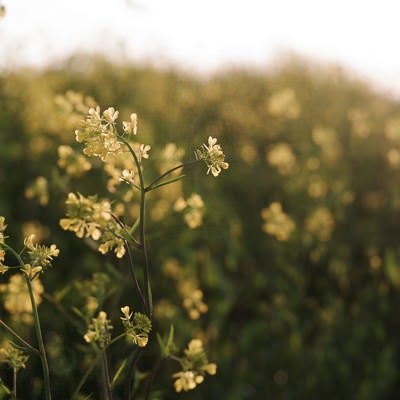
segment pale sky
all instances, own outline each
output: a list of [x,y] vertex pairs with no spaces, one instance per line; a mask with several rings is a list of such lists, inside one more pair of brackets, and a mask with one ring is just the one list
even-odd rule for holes
[[56,58],[61,58],[79,49],[85,51],[100,50],[114,56],[150,61],[158,65],[165,63],[178,65],[185,69],[208,72],[231,65],[260,66],[267,65],[276,60],[279,54],[291,51],[317,60],[332,62],[351,69],[361,77],[371,79],[387,91],[400,96],[400,0],[200,0],[0,0],[6,6],[7,16],[0,20],[0,68],[8,68],[22,64],[42,65]]

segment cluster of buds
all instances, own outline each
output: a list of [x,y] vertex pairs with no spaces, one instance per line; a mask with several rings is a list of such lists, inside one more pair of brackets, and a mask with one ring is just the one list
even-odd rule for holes
[[205,373],[212,375],[216,374],[217,367],[215,363],[209,363],[201,340],[197,339],[193,339],[189,343],[187,348],[184,352],[184,357],[179,360],[183,370],[172,375],[176,379],[174,383],[175,390],[178,392],[191,390],[204,381]]
[[92,322],[88,325],[88,331],[85,333],[84,338],[87,343],[93,342],[93,341],[97,343],[103,349],[110,343],[111,339],[111,332],[113,328],[111,321],[107,319],[107,313],[101,310],[96,318],[92,318]]
[[125,306],[121,308],[122,315],[121,319],[126,335],[127,339],[135,344],[139,347],[145,347],[148,342],[148,336],[151,330],[152,325],[150,320],[147,316],[143,314],[138,312],[132,313],[129,306]]
[[16,347],[13,343],[9,342],[5,347],[0,348],[0,361],[9,365],[9,367],[17,371],[21,369],[26,367],[26,363],[30,357],[23,352],[23,351]]

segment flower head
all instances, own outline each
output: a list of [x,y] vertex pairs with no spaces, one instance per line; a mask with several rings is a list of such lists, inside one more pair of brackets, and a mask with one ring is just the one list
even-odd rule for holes
[[121,319],[128,341],[132,342],[139,347],[145,347],[148,342],[148,336],[151,330],[151,322],[148,317],[144,314],[138,312],[134,313],[130,312],[130,306],[125,306],[120,309],[123,315]]
[[0,361],[8,364],[10,368],[17,370],[22,369],[20,368],[25,368],[25,365],[29,358],[23,351],[16,347],[13,343],[9,342],[5,347],[0,348]]
[[29,264],[26,264],[23,270],[29,276],[33,276],[40,272],[50,265],[53,258],[59,256],[59,250],[54,243],[48,247],[49,246],[40,245],[34,242],[35,235],[31,234],[24,240],[24,244],[28,251],[29,260]]
[[118,112],[113,107],[107,108],[101,115],[99,105],[95,108],[90,108],[85,120],[82,123],[82,128],[75,131],[75,135],[77,142],[82,143],[86,146],[83,151],[89,157],[94,156],[98,157],[104,162],[109,154],[117,153],[122,150],[122,143],[119,139],[115,126],[115,122],[118,117]]
[[184,352],[185,356],[179,360],[183,370],[173,374],[173,378],[177,378],[174,383],[175,389],[178,392],[191,390],[204,381],[205,372],[210,375],[215,375],[217,367],[215,363],[208,363],[207,356],[204,350],[202,341],[198,339],[194,339],[189,342],[187,349]]
[[89,325],[88,330],[84,336],[85,341],[89,343],[93,341],[97,342],[101,348],[103,348],[110,343],[111,339],[111,332],[113,328],[110,322],[107,318],[107,313],[103,311],[100,311],[97,317],[92,319],[92,321]]
[[208,141],[208,145],[205,144],[204,143],[200,149],[196,150],[196,155],[197,159],[204,161],[208,168],[207,174],[211,173],[216,178],[220,173],[222,169],[228,169],[229,165],[225,160],[225,155],[222,150],[221,146],[217,143],[217,139],[209,136]]

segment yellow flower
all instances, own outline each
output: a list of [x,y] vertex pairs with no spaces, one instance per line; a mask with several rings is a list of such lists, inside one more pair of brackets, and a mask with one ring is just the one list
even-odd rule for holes
[[192,371],[188,370],[190,371],[181,371],[172,375],[175,378],[177,378],[175,382],[174,381],[175,390],[178,392],[184,391],[188,391],[193,389],[197,387],[196,386],[204,381],[204,377],[196,372]]
[[132,132],[135,136],[137,133],[137,115],[136,113],[132,113],[130,116],[130,120],[128,123],[127,121],[123,121],[123,130],[128,134],[132,134]]
[[113,327],[110,322],[107,318],[107,313],[101,310],[96,318],[92,318],[92,322],[90,323],[87,331],[84,336],[84,340],[89,343],[93,341],[97,342],[102,349],[106,345],[111,342],[111,331]]
[[290,237],[296,226],[294,220],[282,211],[282,205],[278,202],[272,202],[268,208],[264,208],[261,212],[261,215],[264,220],[264,223],[262,229],[267,234],[274,236],[281,241],[287,241]]
[[208,141],[208,145],[205,144],[204,143],[200,149],[196,150],[196,155],[197,159],[204,161],[208,168],[207,174],[211,173],[216,178],[220,173],[222,169],[228,169],[229,165],[225,160],[225,155],[222,150],[221,146],[217,143],[217,139],[209,136]]

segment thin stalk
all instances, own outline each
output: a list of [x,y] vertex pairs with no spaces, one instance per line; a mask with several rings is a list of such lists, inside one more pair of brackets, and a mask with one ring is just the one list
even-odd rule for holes
[[151,389],[153,385],[154,380],[161,363],[161,358],[158,358],[155,365],[154,366],[148,379],[147,386],[146,384],[145,400],[149,400],[150,399]]
[[[79,394],[79,392],[86,381],[88,377],[93,370],[102,354],[102,352],[99,352],[96,356],[91,365],[86,371],[82,378],[71,397],[71,400],[74,400]],[[111,345],[125,336],[125,334],[121,334],[112,340],[104,349],[108,349]]]
[[124,243],[128,257],[128,261],[129,267],[134,284],[139,297],[142,302],[144,309],[146,309],[146,303],[142,292],[135,272],[133,260],[129,245],[126,239],[124,238],[123,237]]
[[20,336],[9,326],[2,320],[0,318],[0,325],[4,327],[9,333],[23,345],[28,348],[31,352],[39,356],[40,354],[38,350],[31,345]]
[[103,365],[105,378],[106,382],[105,381],[106,386],[107,396],[108,396],[108,400],[112,400],[113,398],[112,392],[112,388],[109,370],[107,353],[105,347],[102,351]]
[[139,180],[141,192],[140,201],[140,212],[139,221],[140,225],[139,229],[140,243],[142,247],[143,258],[144,264],[144,281],[145,291],[146,309],[145,309],[147,317],[151,318],[152,312],[152,303],[150,282],[149,275],[149,260],[147,250],[146,238],[145,233],[145,200],[146,190],[141,165],[135,152],[130,144],[126,139],[121,136],[119,136],[124,143],[126,145],[134,160],[138,171]]
[[185,163],[183,163],[174,167],[162,174],[151,182],[145,189],[146,193],[147,192],[153,189],[154,185],[173,172],[179,169],[183,168],[187,166],[193,165],[202,161],[203,160],[195,160]]
[[[28,289],[31,304],[32,308],[32,312],[34,320],[34,326],[39,349],[39,355],[41,362],[42,366],[45,400],[51,400],[51,396],[50,379],[49,370],[45,348],[42,335],[39,315],[37,305],[35,300],[32,286],[30,278],[24,273],[23,273]],[[2,247],[3,246],[13,254],[18,261],[22,269],[24,267],[24,263],[20,255],[12,248],[5,243],[2,243]]]
[[17,369],[15,368],[13,368],[13,385],[12,398],[13,400],[17,400]]
[[34,321],[34,326],[39,348],[39,355],[41,360],[43,373],[45,400],[51,400],[50,378],[49,374],[49,370],[46,353],[45,347],[44,345],[37,305],[34,296],[33,289],[31,283],[30,278],[24,274],[29,293],[32,309]]

